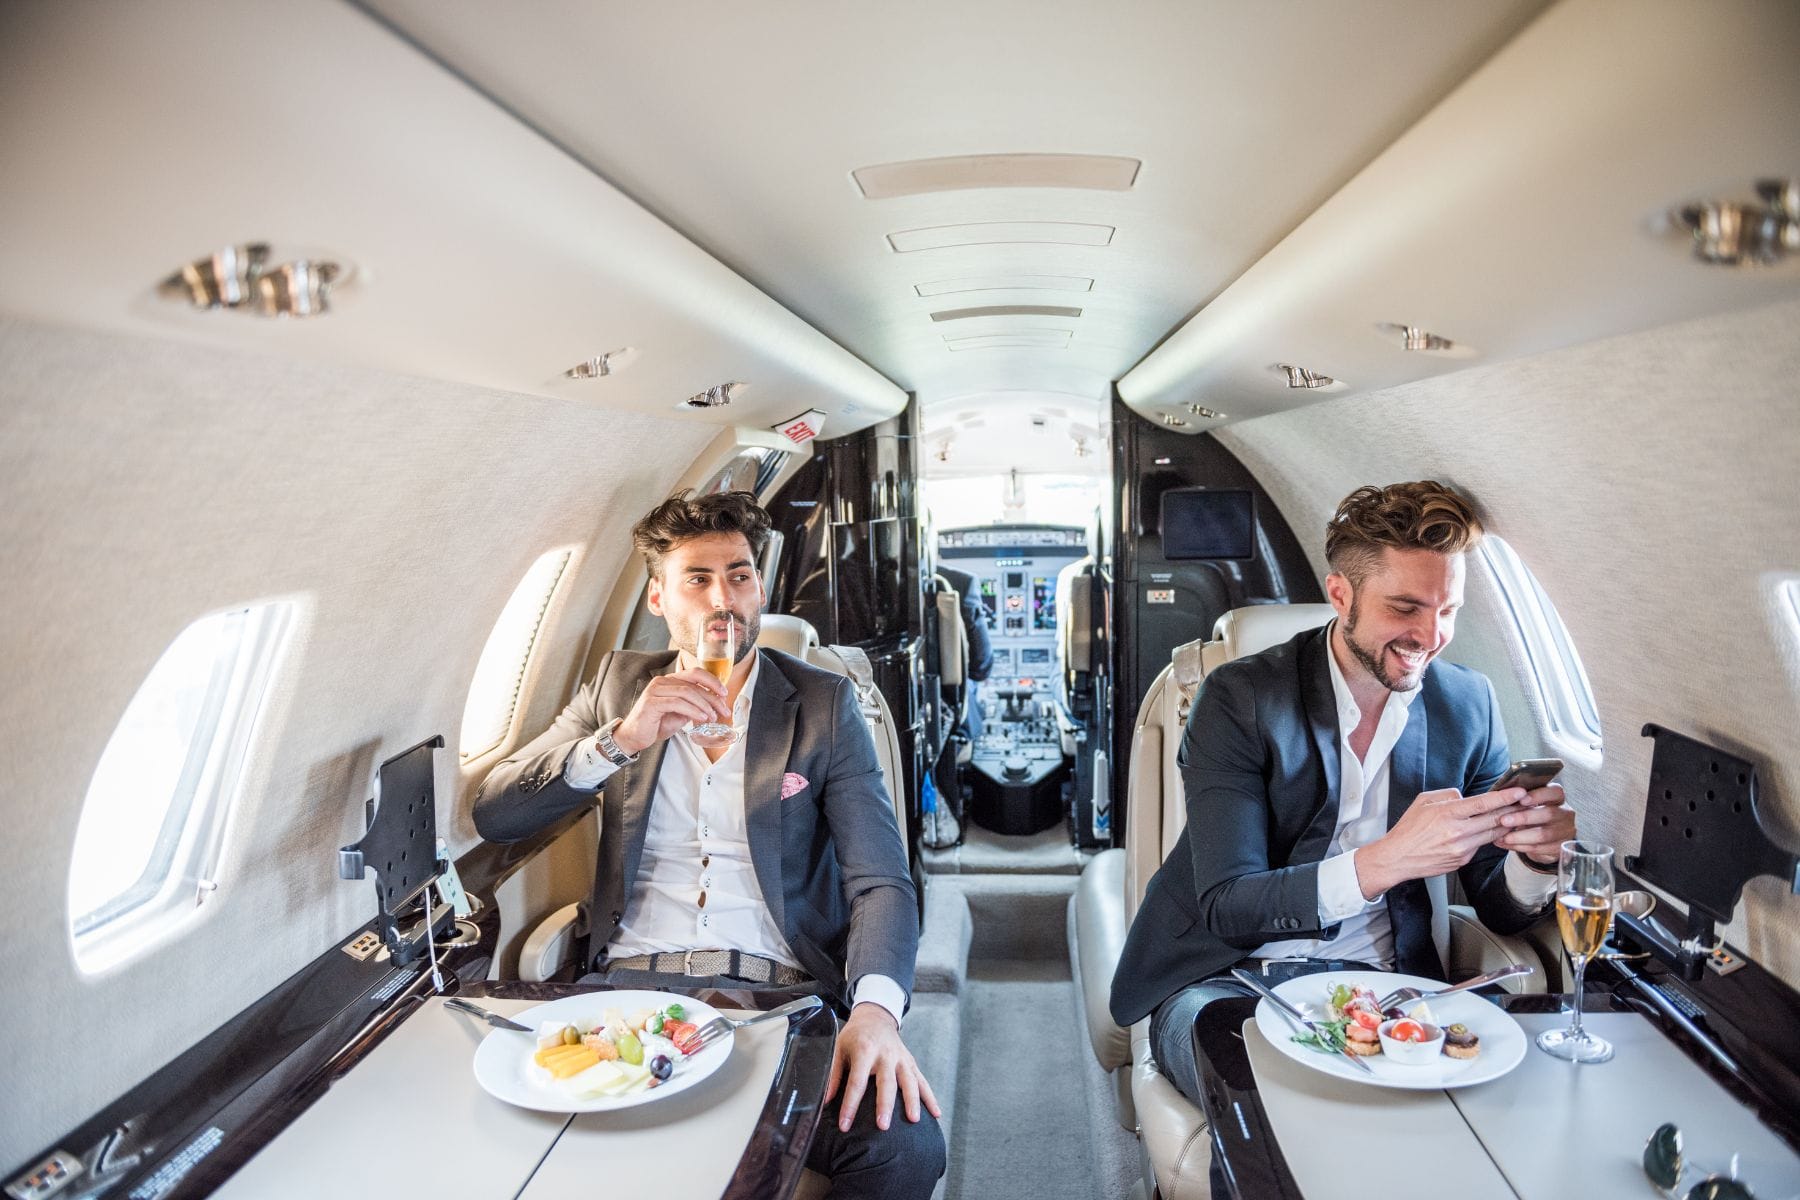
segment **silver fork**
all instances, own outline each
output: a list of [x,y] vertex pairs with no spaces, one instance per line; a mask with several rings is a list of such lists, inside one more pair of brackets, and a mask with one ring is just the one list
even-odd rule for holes
[[1513,963],[1503,968],[1454,985],[1431,991],[1423,991],[1417,987],[1405,986],[1398,988],[1376,1004],[1384,1014],[1388,1009],[1485,985],[1507,978],[1530,972],[1533,968],[1524,964]]
[[737,1029],[820,1007],[824,1004],[819,996],[805,996],[744,1020],[736,1020],[721,1016],[712,1019],[699,1026],[693,1035],[678,1047],[687,1055],[693,1055],[712,1043],[735,1033]]

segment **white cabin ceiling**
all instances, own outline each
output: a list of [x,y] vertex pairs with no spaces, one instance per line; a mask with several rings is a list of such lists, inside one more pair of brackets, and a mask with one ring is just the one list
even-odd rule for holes
[[[800,2],[771,5],[560,3],[498,6],[473,0],[369,0],[367,7],[802,318],[922,400],[930,428],[938,406],[1033,393],[1081,405],[1090,424],[1117,379],[1261,257],[1534,17],[1543,0],[1395,0],[1097,5],[1009,0],[893,6]],[[1017,304],[1081,307],[1079,318],[1019,315],[932,321],[943,308]],[[1090,187],[992,186],[1086,181]],[[867,200],[863,189],[909,193]],[[1019,154],[1068,157],[1006,161]]]

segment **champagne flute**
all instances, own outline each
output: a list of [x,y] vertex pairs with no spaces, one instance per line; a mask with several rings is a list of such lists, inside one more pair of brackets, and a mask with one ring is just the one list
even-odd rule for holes
[[[740,638],[740,629],[734,614],[727,612],[710,614],[702,626],[696,647],[696,653],[702,668],[712,674],[723,684],[727,684],[736,662],[736,652]],[[728,746],[737,740],[738,733],[730,721],[710,721],[694,724],[687,729],[690,738],[697,746],[708,747]],[[722,617],[723,631],[715,631],[714,624]]]
[[1579,1063],[1602,1063],[1614,1057],[1611,1044],[1582,1029],[1582,1001],[1586,965],[1607,938],[1614,898],[1613,847],[1571,840],[1560,847],[1556,907],[1559,930],[1574,971],[1573,1013],[1570,1028],[1544,1031],[1536,1040],[1536,1045],[1549,1055]]

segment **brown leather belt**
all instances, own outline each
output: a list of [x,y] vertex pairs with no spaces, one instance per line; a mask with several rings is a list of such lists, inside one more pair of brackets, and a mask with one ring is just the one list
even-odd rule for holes
[[620,968],[664,974],[698,977],[726,977],[750,982],[792,986],[811,981],[811,976],[802,970],[767,958],[734,950],[702,949],[679,952],[656,953],[625,959],[609,959],[600,964],[602,970]]

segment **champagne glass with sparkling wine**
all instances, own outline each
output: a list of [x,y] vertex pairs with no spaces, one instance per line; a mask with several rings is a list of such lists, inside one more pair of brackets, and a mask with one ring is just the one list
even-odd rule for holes
[[[726,612],[709,615],[702,627],[696,648],[701,667],[713,675],[723,684],[727,684],[735,664],[741,632],[734,614]],[[737,731],[729,721],[708,721],[689,726],[688,735],[696,745],[709,747],[728,746],[737,739]]]
[[1612,1059],[1614,1051],[1610,1043],[1582,1029],[1582,996],[1586,964],[1606,940],[1613,908],[1614,891],[1613,852],[1612,847],[1570,840],[1560,847],[1556,907],[1559,930],[1574,971],[1572,1022],[1570,1028],[1544,1031],[1536,1040],[1537,1047],[1550,1055],[1579,1063],[1599,1063]]

